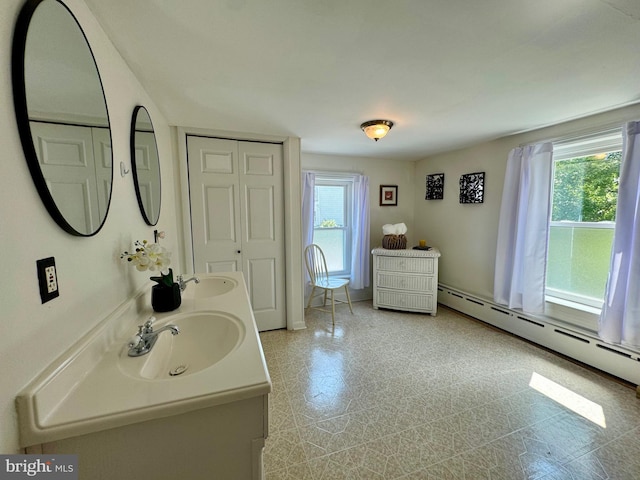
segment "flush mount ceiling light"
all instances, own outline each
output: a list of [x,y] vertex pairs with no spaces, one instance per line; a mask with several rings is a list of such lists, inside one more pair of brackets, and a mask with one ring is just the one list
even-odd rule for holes
[[378,140],[382,138],[386,135],[393,125],[393,122],[388,120],[371,120],[361,124],[361,128],[367,136],[368,138],[372,139],[377,142]]

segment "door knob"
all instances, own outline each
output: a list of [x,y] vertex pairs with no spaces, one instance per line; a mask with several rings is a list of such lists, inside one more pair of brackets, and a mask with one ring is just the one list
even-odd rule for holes
[[236,253],[240,254],[241,252],[241,250],[237,250],[238,251]]

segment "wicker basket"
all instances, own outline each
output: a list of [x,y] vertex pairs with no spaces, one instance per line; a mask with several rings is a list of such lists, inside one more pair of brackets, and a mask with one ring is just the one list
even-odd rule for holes
[[398,235],[392,234],[394,235],[383,235],[382,246],[385,249],[405,249],[407,244],[407,240],[405,235]]

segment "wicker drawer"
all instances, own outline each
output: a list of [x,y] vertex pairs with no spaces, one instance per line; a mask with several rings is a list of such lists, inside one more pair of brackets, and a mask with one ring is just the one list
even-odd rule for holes
[[399,309],[421,311],[432,311],[434,308],[434,295],[419,294],[415,294],[383,289],[379,289],[377,292],[377,305],[383,307],[389,307]]
[[380,288],[388,288],[402,290],[414,291],[426,293],[427,292],[433,292],[435,287],[434,282],[434,277],[425,275],[406,275],[398,273],[392,273],[378,270],[376,280],[376,286]]
[[425,257],[405,257],[383,256],[376,256],[376,265],[378,270],[392,271],[408,273],[412,273],[433,274],[435,270],[435,263],[436,259]]

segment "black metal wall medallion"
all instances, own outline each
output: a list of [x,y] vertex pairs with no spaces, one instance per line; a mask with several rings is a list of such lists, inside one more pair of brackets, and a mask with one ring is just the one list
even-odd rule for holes
[[474,172],[476,173],[465,174],[460,177],[460,190],[459,203],[464,204],[474,204],[483,203],[484,195],[484,188],[485,172]]
[[426,176],[426,191],[425,200],[434,200],[443,199],[444,189],[444,173],[439,173],[437,174],[431,174]]

